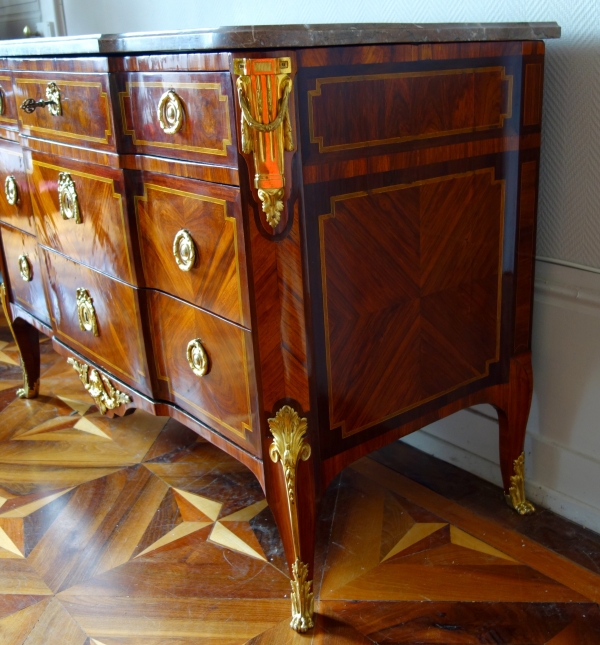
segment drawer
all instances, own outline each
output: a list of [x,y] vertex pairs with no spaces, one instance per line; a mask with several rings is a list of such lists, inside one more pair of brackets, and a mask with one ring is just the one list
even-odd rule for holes
[[158,74],[134,73],[117,75],[123,148],[129,152],[175,158],[226,166],[237,167],[237,154],[235,142],[234,109],[231,79],[228,72],[181,73],[167,72]]
[[[108,74],[74,74],[70,73],[30,71],[15,71],[13,83],[18,113],[19,130],[23,135],[101,150],[116,150],[116,144],[111,107],[111,96]],[[53,101],[50,105],[35,107],[30,113],[24,110],[23,103],[29,99],[36,101]],[[60,70],[60,61],[55,61],[57,70]]]
[[255,400],[255,385],[252,360],[250,332],[190,305],[158,292],[149,292],[149,312],[159,396],[174,403],[216,430],[253,450],[252,445],[258,442],[257,431],[253,432],[251,400]]
[[132,173],[128,175],[134,183],[135,205],[145,286],[169,293],[249,328],[250,324],[243,223],[238,189],[194,180],[187,180],[147,173]]
[[134,265],[125,195],[124,176],[120,170],[74,161],[30,151],[25,151],[39,242],[81,263],[132,284],[136,284],[136,274]]
[[[0,135],[4,138],[14,138],[12,132],[16,133],[18,130],[18,122],[17,107],[14,95],[11,73],[4,70],[0,70]],[[11,131],[9,134],[5,130]]]
[[0,198],[0,220],[29,233],[36,235],[35,225],[22,149],[19,145],[6,142],[0,142],[0,178],[2,194]]
[[83,266],[47,249],[42,249],[48,280],[48,295],[52,325],[57,338],[77,352],[111,372],[114,376],[142,393],[150,394],[151,390],[143,342],[138,291],[132,287]]
[[44,291],[44,281],[42,275],[38,245],[35,237],[12,228],[2,225],[0,228],[12,303],[20,306],[40,320],[50,326],[50,320],[47,303]]

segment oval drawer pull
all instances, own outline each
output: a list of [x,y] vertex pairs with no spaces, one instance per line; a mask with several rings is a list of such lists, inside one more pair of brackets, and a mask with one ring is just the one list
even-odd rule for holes
[[175,235],[173,243],[173,254],[178,267],[183,271],[190,271],[193,267],[195,263],[197,254],[196,246],[192,237],[188,230],[182,229]]
[[36,100],[32,98],[26,99],[21,105],[21,109],[25,112],[29,114],[33,113],[37,107],[47,107],[53,116],[62,116],[62,109],[60,91],[56,83],[51,82],[47,84],[46,91],[46,100]]
[[197,376],[201,377],[207,374],[208,370],[208,357],[200,339],[197,338],[189,342],[187,346],[186,357],[191,369]]
[[27,254],[23,254],[18,257],[19,272],[22,279],[26,282],[31,281],[33,276],[30,263],[28,259]]
[[99,335],[95,310],[93,305],[93,301],[87,289],[81,288],[77,288],[77,307],[79,324],[81,331],[91,331],[95,337]]
[[58,177],[58,192],[60,213],[64,219],[74,219],[77,224],[81,224],[82,220],[79,205],[78,197],[74,183],[70,174],[66,172],[59,172]]
[[164,92],[160,99],[157,108],[157,113],[160,126],[166,134],[174,134],[178,132],[182,126],[183,120],[183,106],[180,98],[173,89]]
[[7,201],[10,205],[16,205],[18,201],[19,197],[19,193],[18,188],[15,177],[12,175],[8,175],[5,180],[5,193]]

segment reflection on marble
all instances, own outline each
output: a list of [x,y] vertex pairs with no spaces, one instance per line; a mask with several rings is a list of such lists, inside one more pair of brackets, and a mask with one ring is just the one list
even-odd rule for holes
[[97,54],[199,51],[266,48],[288,48],[403,43],[471,42],[479,41],[536,40],[559,38],[561,33],[560,26],[554,22],[511,23],[366,23],[311,25],[260,25],[227,27],[166,32],[147,32],[53,38],[33,38],[1,42],[0,56],[44,56],[64,54]]

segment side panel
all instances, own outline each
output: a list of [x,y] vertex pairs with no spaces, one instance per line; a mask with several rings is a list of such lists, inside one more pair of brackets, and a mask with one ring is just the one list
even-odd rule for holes
[[[506,381],[514,347],[515,273],[521,156],[539,151],[539,128],[522,129],[523,52],[528,43],[461,44],[347,48],[301,51],[297,85],[302,129],[302,159],[314,332],[319,426],[324,460],[482,389]],[[536,119],[538,108],[532,98],[527,118]],[[530,72],[529,86],[535,86],[538,77]],[[522,252],[531,258],[531,245]],[[521,288],[530,295],[530,283]]]

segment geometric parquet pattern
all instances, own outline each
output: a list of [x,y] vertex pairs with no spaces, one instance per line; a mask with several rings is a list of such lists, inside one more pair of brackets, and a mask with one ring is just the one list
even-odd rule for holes
[[246,468],[174,421],[136,411],[130,416],[110,420],[100,416],[73,369],[43,341],[41,395],[29,401],[14,398],[21,381],[17,353],[6,328],[0,328],[0,645],[260,645],[422,644],[596,645],[600,644],[600,576],[528,539],[486,519],[368,458],[345,470],[328,491],[320,516],[317,570],[323,578],[315,580],[317,621],[313,634],[299,635],[289,629],[289,577],[277,529],[258,483]]

